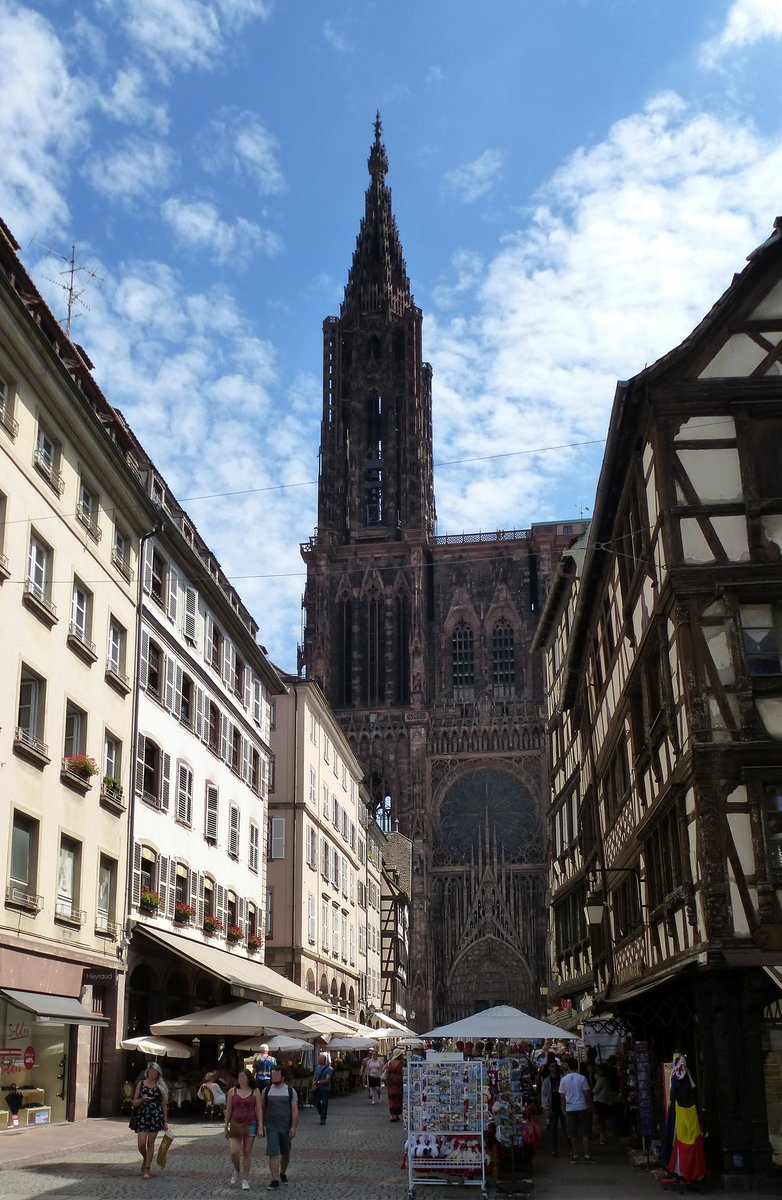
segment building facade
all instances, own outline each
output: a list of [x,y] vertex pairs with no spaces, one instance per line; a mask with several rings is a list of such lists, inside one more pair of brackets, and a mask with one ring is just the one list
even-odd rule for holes
[[0,902],[0,1090],[16,1083],[27,1102],[40,1105],[39,1120],[71,1120],[113,1111],[119,1090],[117,1058],[110,1053],[124,1030],[124,933],[128,799],[131,793],[134,663],[139,545],[155,514],[143,491],[130,447],[93,378],[87,355],[64,334],[16,256],[17,244],[0,221],[0,647],[4,684],[0,701],[0,858],[5,874]]
[[[693,333],[678,348],[617,389],[588,541],[570,548],[546,604],[537,638],[546,653],[553,788],[550,812],[552,953],[557,997],[586,1012],[611,1016],[648,1045],[655,1079],[676,1050],[685,1051],[697,1085],[709,1164],[715,1171],[767,1171],[782,1161],[782,997],[781,829],[782,645],[779,618],[782,595],[782,371],[782,224],[772,234]],[[651,1098],[661,1119],[661,1087]]]
[[422,356],[422,312],[414,303],[385,177],[388,165],[378,118],[369,159],[370,186],[340,314],[324,322],[324,386],[317,531],[301,549],[307,566],[304,638],[301,659],[307,678],[318,681],[362,767],[378,820],[387,830],[397,828],[412,840],[411,922],[407,1004],[421,1029],[502,1001],[536,1010],[545,959],[544,895],[546,886],[543,810],[547,779],[542,718],[543,666],[530,649],[540,597],[561,551],[583,525],[545,525],[486,534],[443,536],[436,533],[433,476],[431,369]]

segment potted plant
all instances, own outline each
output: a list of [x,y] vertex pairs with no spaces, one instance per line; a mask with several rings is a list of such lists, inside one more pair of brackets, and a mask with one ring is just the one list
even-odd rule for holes
[[65,757],[65,765],[67,770],[85,780],[88,780],[99,773],[98,765],[93,757],[83,754],[76,754]]
[[175,908],[174,919],[176,923],[187,924],[194,920],[196,915],[195,909],[190,905],[181,901],[176,901]]
[[154,889],[143,888],[140,894],[140,907],[144,910],[150,912],[157,912],[161,904],[161,897]]
[[242,941],[245,936],[241,927],[237,925],[230,925],[226,932],[227,941],[232,944],[236,944]]
[[124,789],[120,781],[116,778],[108,774],[103,776],[103,789],[105,793],[110,793],[118,798],[122,798]]
[[205,914],[203,924],[203,931],[206,935],[211,936],[222,933],[223,931],[222,923],[219,918],[210,914]]
[[255,953],[259,951],[263,944],[263,938],[259,935],[252,933],[247,937],[247,948],[250,953]]

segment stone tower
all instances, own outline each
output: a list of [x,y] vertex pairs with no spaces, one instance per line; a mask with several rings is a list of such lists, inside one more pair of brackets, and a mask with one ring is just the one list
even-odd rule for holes
[[388,164],[378,116],[368,163],[370,184],[340,314],[324,321],[324,379],[317,531],[301,549],[307,568],[302,666],[320,684],[365,769],[379,823],[413,838],[413,884],[408,1006],[418,1029],[502,1002],[537,1012],[540,984],[546,975],[544,892],[546,886],[543,808],[548,792],[542,721],[542,664],[529,652],[539,603],[561,551],[585,526],[578,522],[480,534],[436,535],[433,481],[431,368],[422,358],[422,313],[414,304],[386,180]]

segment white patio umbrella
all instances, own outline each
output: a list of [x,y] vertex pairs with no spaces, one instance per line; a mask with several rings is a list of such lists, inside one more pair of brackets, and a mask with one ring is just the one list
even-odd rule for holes
[[249,1038],[235,1044],[236,1050],[258,1052],[262,1044],[267,1045],[270,1052],[279,1051],[294,1051],[306,1048],[311,1048],[311,1043],[301,1038],[285,1034],[270,1037],[266,1042],[259,1038]]
[[152,1026],[152,1033],[157,1036],[173,1035],[183,1037],[221,1036],[256,1037],[261,1040],[279,1033],[290,1033],[299,1037],[310,1035],[311,1031],[294,1019],[253,1001],[239,1001],[159,1022]]
[[191,1057],[192,1052],[191,1048],[175,1040],[163,1037],[157,1037],[149,1035],[140,1036],[123,1040],[120,1044],[123,1049],[130,1050],[135,1050],[155,1058],[169,1057],[185,1059]]
[[340,1036],[338,1037],[333,1037],[329,1043],[329,1050],[341,1050],[364,1049],[377,1044],[378,1039],[363,1037]]
[[424,1039],[436,1038],[505,1039],[543,1039],[556,1038],[560,1041],[564,1035],[562,1028],[542,1021],[511,1006],[502,1005],[476,1013],[471,1016],[449,1024],[441,1026],[420,1035]]

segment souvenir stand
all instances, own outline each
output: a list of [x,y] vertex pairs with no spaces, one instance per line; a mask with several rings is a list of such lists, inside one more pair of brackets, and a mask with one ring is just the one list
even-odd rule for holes
[[486,1196],[486,1167],[484,1137],[485,1116],[485,1074],[482,1062],[467,1062],[459,1055],[436,1055],[424,1061],[412,1061],[408,1063],[405,1108],[407,1136],[408,1194],[412,1199],[417,1185],[439,1185],[456,1183],[479,1186]]

